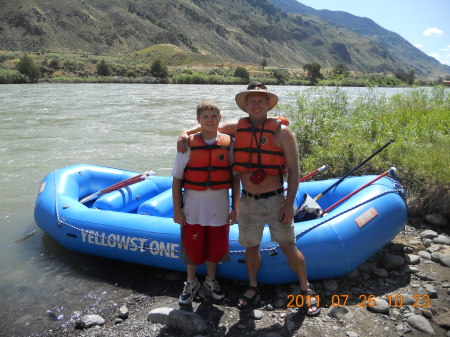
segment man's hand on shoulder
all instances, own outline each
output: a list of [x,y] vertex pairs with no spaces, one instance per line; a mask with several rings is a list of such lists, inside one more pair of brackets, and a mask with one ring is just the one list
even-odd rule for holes
[[188,139],[189,137],[187,133],[186,132],[182,132],[178,138],[177,143],[177,152],[184,153],[186,153],[188,148]]

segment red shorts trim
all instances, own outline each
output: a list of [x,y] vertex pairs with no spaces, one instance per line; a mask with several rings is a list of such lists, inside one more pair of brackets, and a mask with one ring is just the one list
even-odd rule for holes
[[193,264],[198,265],[203,264],[205,261],[216,262],[220,261],[228,252],[229,248],[229,226],[228,224],[221,226],[202,226],[198,224],[187,224],[182,227],[183,233],[183,245],[185,253],[192,262]]

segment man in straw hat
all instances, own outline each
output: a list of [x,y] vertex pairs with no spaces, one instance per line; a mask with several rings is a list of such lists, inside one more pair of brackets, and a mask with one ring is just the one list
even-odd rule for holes
[[[260,302],[260,296],[257,281],[257,274],[261,263],[260,252],[260,245],[265,224],[269,225],[271,241],[277,242],[288,261],[290,268],[297,274],[302,295],[312,295],[304,298],[305,305],[310,305],[304,310],[307,316],[316,316],[320,314],[320,308],[310,301],[314,298],[307,279],[305,260],[302,254],[295,245],[295,235],[293,222],[294,210],[293,206],[298,187],[299,174],[298,157],[298,149],[295,137],[289,128],[276,119],[268,117],[268,113],[278,102],[278,96],[268,90],[263,84],[256,82],[251,82],[246,89],[235,96],[236,104],[249,115],[236,122],[226,123],[219,126],[220,132],[235,136],[235,142],[233,171],[239,174],[243,189],[239,205],[238,223],[239,227],[239,243],[246,248],[245,258],[249,281],[249,285],[238,303],[239,309],[252,308]],[[196,127],[181,134],[178,143],[178,150],[184,152],[183,145],[187,135],[198,131]],[[284,194],[283,178],[287,173],[287,195]]]

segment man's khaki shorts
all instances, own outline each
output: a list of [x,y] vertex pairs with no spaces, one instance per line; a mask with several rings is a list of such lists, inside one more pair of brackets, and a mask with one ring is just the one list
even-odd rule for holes
[[239,232],[239,243],[244,247],[252,247],[261,243],[264,227],[268,224],[272,241],[281,244],[295,244],[295,234],[293,221],[289,224],[284,224],[280,222],[280,216],[281,210],[285,203],[285,197],[282,193],[268,198],[262,198],[257,200],[242,194],[239,205],[239,216],[238,220]]

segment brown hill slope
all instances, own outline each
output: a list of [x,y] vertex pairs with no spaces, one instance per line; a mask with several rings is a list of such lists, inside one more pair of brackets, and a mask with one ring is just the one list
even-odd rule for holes
[[34,51],[70,52],[107,55],[120,55],[156,44],[171,44],[193,53],[215,56],[220,59],[258,65],[264,57],[272,66],[301,68],[304,64],[315,62],[329,68],[343,62],[351,69],[369,72],[388,72],[405,71],[409,68],[404,62],[393,57],[386,48],[347,29],[331,27],[318,17],[284,13],[265,0],[86,0],[74,2],[69,0],[18,0],[14,2],[0,0],[0,49]]

